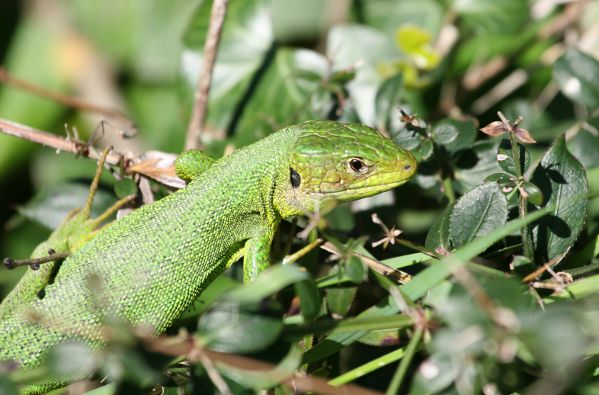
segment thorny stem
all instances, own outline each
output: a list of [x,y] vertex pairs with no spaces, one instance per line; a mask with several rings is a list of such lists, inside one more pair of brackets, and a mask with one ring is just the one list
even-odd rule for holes
[[213,70],[216,59],[217,52],[228,3],[228,0],[214,0],[212,8],[209,28],[204,47],[202,67],[200,69],[195,94],[195,100],[187,132],[185,147],[186,150],[198,148],[200,136],[203,128],[208,100],[208,96],[211,84]]

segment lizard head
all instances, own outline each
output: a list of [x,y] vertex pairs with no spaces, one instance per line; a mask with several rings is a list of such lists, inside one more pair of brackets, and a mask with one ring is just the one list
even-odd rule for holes
[[329,121],[311,121],[296,126],[302,129],[290,157],[288,202],[302,211],[327,211],[338,203],[350,201],[374,195],[404,184],[415,174],[417,167],[416,161],[412,154],[401,148],[392,141],[370,127],[358,124],[345,124]]

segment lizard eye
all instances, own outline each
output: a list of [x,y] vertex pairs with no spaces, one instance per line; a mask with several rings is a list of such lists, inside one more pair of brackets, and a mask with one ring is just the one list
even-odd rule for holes
[[290,168],[290,181],[293,188],[296,188],[300,186],[301,182],[301,177],[299,173],[295,170],[292,168]]
[[364,174],[368,171],[368,167],[367,165],[362,159],[358,158],[351,158],[347,163],[350,170],[355,173],[358,174]]

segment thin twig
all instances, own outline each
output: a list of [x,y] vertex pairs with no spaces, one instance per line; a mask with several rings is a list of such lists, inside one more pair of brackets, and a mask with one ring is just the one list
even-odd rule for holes
[[104,107],[95,104],[89,103],[73,97],[36,85],[24,80],[19,79],[13,76],[4,68],[0,66],[0,82],[48,99],[59,103],[65,106],[85,111],[97,113],[109,118],[116,119],[124,122],[130,128],[135,129],[135,124],[122,112],[118,110]]
[[186,136],[185,149],[194,149],[199,147],[200,136],[203,130],[206,111],[214,66],[223,25],[227,8],[228,0],[214,0],[212,7],[210,24],[204,47],[202,67],[200,69],[195,92],[195,101]]
[[9,269],[13,269],[17,267],[24,266],[31,266],[34,270],[38,269],[40,264],[58,260],[63,260],[71,254],[68,252],[64,253],[56,253],[50,254],[46,256],[35,258],[16,259],[8,258],[4,258],[4,265]]
[[226,395],[231,395],[233,394],[226,382],[220,374],[214,365],[212,361],[205,353],[201,348],[197,347],[189,354],[191,360],[199,360],[203,366],[206,372],[213,383],[218,389],[221,394]]
[[[76,140],[63,138],[53,134],[0,118],[0,132],[16,137],[20,138],[63,151],[69,152],[96,160],[100,158],[100,153],[90,150],[86,143]],[[123,160],[124,156],[112,150],[106,159],[106,163],[115,166],[119,164]]]

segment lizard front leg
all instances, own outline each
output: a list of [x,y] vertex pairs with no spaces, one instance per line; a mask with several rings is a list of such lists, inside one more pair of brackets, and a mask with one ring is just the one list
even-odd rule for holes
[[266,269],[270,266],[270,260],[271,246],[274,236],[274,229],[268,229],[251,238],[246,241],[244,249],[243,276],[244,283],[248,283],[254,281],[260,272]]

